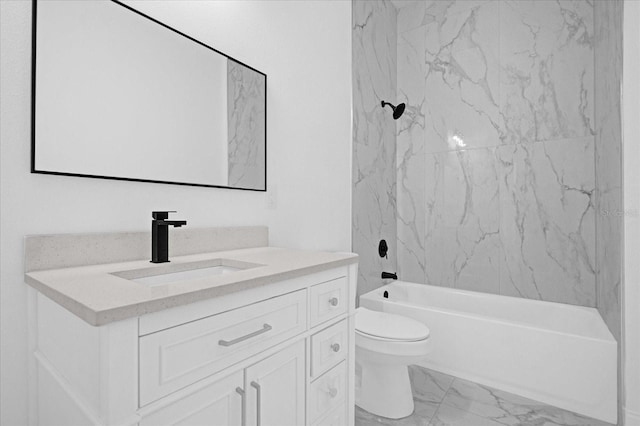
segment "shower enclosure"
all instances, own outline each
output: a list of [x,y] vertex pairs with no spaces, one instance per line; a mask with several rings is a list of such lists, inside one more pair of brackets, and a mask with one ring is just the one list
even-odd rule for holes
[[[380,271],[396,271],[403,281],[596,308],[616,340],[620,342],[622,218],[614,213],[622,210],[621,139],[622,1],[537,1],[533,0],[455,1],[423,1],[353,0],[353,250],[360,255],[358,293],[363,294],[382,285]],[[406,104],[405,112],[397,121],[378,106],[383,99]],[[379,258],[376,248],[380,239],[388,240],[389,258]]]

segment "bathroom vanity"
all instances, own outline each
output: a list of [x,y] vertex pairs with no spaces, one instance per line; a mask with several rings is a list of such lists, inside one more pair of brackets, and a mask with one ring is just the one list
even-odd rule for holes
[[268,247],[266,227],[180,230],[172,234],[171,263],[152,265],[146,257],[149,233],[35,236],[25,238],[25,280],[30,286],[30,424],[159,425],[353,425],[354,331],[355,293],[357,270],[357,255],[284,249]]

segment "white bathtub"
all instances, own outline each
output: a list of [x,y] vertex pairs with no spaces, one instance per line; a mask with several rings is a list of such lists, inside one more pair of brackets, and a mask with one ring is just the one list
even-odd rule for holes
[[[421,366],[503,390],[607,422],[616,423],[617,413],[617,344],[596,309],[432,286],[398,281],[360,296],[360,305],[371,309],[400,314],[422,321],[429,327],[433,341],[432,352]],[[388,291],[388,299],[383,298],[383,291]]]

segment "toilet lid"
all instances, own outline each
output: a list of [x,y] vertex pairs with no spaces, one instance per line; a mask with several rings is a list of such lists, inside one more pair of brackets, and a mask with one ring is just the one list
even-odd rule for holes
[[405,341],[416,341],[423,340],[429,337],[430,332],[427,326],[421,322],[404,316],[383,312],[369,310],[363,307],[359,307],[356,312],[356,316],[355,327],[358,332],[375,337],[392,340]]

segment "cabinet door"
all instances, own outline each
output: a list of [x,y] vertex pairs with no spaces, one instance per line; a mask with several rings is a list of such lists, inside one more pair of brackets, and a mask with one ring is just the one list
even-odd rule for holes
[[243,387],[243,371],[238,371],[187,396],[145,416],[139,424],[141,426],[160,426],[169,425],[192,426],[240,426],[242,419],[242,397],[236,389]]
[[266,426],[299,426],[305,424],[305,348],[304,341],[300,341],[250,367],[245,370],[246,407],[247,411],[247,425]]

